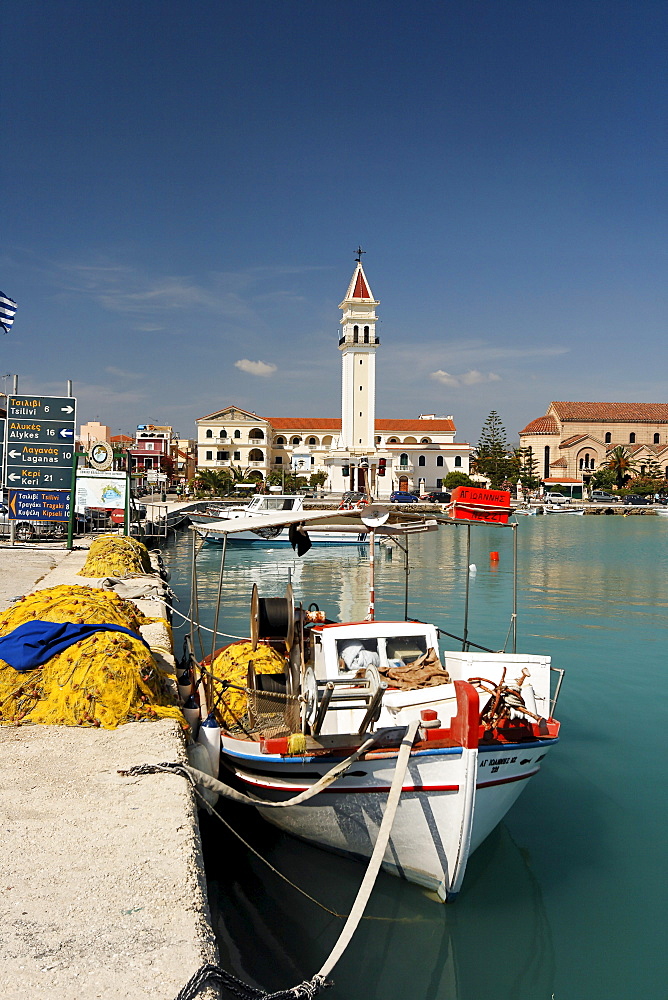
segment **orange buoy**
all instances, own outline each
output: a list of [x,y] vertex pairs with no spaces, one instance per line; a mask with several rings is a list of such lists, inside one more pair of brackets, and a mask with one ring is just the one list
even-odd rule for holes
[[497,551],[494,551],[490,552],[490,560],[494,562],[500,561],[499,560],[499,554]]

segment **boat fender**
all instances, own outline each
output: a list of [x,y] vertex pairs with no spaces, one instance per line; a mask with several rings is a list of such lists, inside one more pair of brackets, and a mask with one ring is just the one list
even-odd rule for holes
[[[211,762],[207,748],[200,743],[195,742],[188,745],[186,749],[188,760],[190,766],[204,772],[212,777],[217,777],[211,773],[212,771]],[[199,792],[204,800],[211,806],[215,805],[218,799],[218,793],[211,790],[202,785],[199,788]]]
[[205,746],[209,754],[212,769],[211,773],[214,778],[218,777],[220,763],[221,741],[221,729],[213,713],[210,713],[200,726],[197,741],[201,744]]
[[200,709],[194,695],[192,693],[182,707],[183,714],[194,736],[197,734],[200,718]]

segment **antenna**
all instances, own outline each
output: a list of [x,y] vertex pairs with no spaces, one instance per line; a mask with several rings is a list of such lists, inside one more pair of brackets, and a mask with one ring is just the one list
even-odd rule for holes
[[390,513],[389,509],[380,505],[372,505],[365,506],[365,508],[361,516],[362,522],[369,528],[374,528],[379,527],[387,522]]

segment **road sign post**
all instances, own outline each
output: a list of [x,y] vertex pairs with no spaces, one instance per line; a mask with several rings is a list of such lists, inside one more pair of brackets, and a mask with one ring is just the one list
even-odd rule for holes
[[10,519],[27,516],[26,510],[34,511],[32,518],[63,521],[70,520],[71,507],[70,498],[76,467],[75,438],[76,400],[72,397],[34,396],[25,394],[8,396],[4,448],[4,485],[11,490]]

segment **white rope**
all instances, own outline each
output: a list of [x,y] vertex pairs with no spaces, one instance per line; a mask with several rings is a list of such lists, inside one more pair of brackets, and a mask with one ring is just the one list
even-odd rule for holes
[[[198,628],[209,633],[213,634],[213,629],[208,628],[196,622],[176,609],[172,607],[171,611],[179,616],[189,623],[197,625]],[[241,636],[233,635],[216,630],[216,634],[228,638],[237,639],[239,640],[250,641],[249,636]]]
[[361,919],[377,877],[385,852],[398,806],[405,776],[419,723],[416,719],[410,723],[399,752],[395,771],[385,810],[371,858],[351,911],[336,943],[329,956],[319,971],[317,975],[325,977],[330,973],[346,949]]

